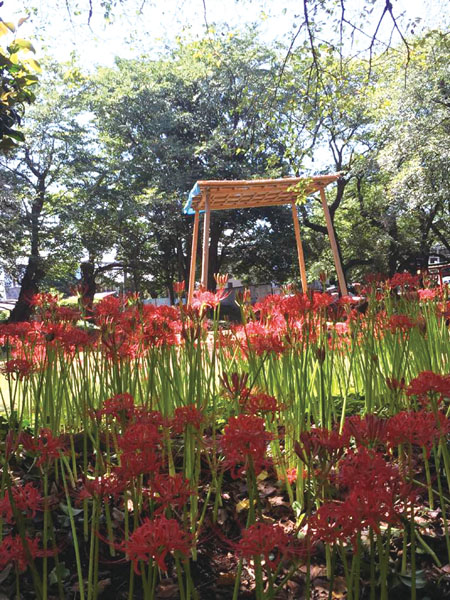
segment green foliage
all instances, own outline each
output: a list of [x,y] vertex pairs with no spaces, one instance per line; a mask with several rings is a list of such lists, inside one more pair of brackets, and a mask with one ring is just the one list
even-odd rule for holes
[[[40,64],[33,58],[28,56],[29,53],[34,53],[34,49],[30,41],[15,37],[6,47],[0,46],[0,79],[1,83],[0,94],[0,150],[4,152],[9,150],[14,146],[16,141],[23,142],[25,138],[23,133],[15,128],[21,124],[25,104],[30,104],[35,101],[34,88],[37,82],[36,73],[40,72]],[[0,20],[0,37],[7,36],[16,31],[14,24]],[[25,20],[23,19],[19,22],[19,26]]]

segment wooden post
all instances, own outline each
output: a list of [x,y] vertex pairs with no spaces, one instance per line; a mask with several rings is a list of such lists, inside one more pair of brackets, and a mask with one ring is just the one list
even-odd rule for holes
[[197,248],[198,244],[199,224],[199,212],[198,208],[195,212],[193,231],[192,238],[192,244],[190,264],[189,280],[188,297],[188,305],[192,304],[194,290],[195,286],[195,274],[196,268]]
[[302,289],[303,293],[307,294],[307,283],[306,270],[303,249],[301,240],[297,209],[295,202],[292,202],[292,214],[295,234],[297,249],[300,272],[301,277]]
[[324,188],[320,187],[320,192],[323,210],[325,216],[328,233],[337,273],[340,291],[342,295],[348,295],[347,288],[337,246],[334,229],[325,194]]
[[203,233],[202,265],[202,269],[201,284],[206,291],[208,282],[208,269],[209,247],[210,218],[209,192],[210,191],[206,191],[205,200],[204,226]]

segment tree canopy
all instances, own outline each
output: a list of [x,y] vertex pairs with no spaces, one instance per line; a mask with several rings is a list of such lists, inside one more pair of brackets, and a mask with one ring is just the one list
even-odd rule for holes
[[[373,56],[369,72],[364,58],[343,55],[342,49],[318,43],[312,55],[308,42],[293,49],[286,64],[285,47],[261,41],[256,27],[197,39],[180,38],[176,46],[156,56],[116,60],[115,65],[87,73],[81,65],[48,63],[41,76],[35,105],[27,111],[24,142],[0,162],[3,202],[0,209],[0,233],[1,263],[7,270],[21,272],[23,300],[40,287],[58,286],[66,291],[71,283],[80,282],[89,306],[98,282],[114,269],[123,273],[123,289],[152,295],[172,293],[174,282],[189,277],[192,220],[180,211],[189,190],[197,179],[229,179],[268,177],[342,171],[343,177],[327,196],[346,275],[351,281],[370,269],[387,273],[426,265],[431,247],[439,242],[448,248],[449,230],[449,43],[446,35],[437,31],[408,39],[408,68],[405,73],[405,55],[396,48]],[[284,283],[298,278],[290,207],[214,212],[211,227],[209,286],[214,286],[213,272],[229,272],[247,281]],[[299,207],[307,262],[312,279],[321,270],[333,270],[320,203],[310,197]]]

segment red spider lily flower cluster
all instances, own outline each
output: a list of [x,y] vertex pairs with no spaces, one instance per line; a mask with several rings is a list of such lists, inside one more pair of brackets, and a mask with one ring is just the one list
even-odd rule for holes
[[436,295],[436,290],[427,288],[425,289],[420,289],[417,291],[418,295],[420,301],[425,302],[431,301],[435,299],[437,294]]
[[135,412],[134,397],[127,393],[118,394],[104,401],[103,406],[100,410],[96,411],[96,417],[100,418],[104,416],[109,416],[119,420],[127,420],[131,419]]
[[298,544],[296,545],[293,538],[287,534],[280,525],[258,522],[245,529],[242,533],[242,537],[236,546],[237,555],[247,560],[255,559],[255,557],[263,557],[265,564],[269,569],[275,569],[281,561],[298,553]]
[[219,304],[225,299],[229,296],[229,292],[226,292],[223,288],[219,288],[216,292],[212,292],[204,290],[201,290],[194,292],[193,299],[191,304],[192,308],[196,310],[202,315],[207,308],[216,309]]
[[438,401],[441,401],[445,397],[450,399],[450,374],[442,375],[429,371],[424,371],[411,381],[407,389],[407,394],[410,396],[417,396],[422,401],[426,401],[429,394],[436,396],[438,396]]
[[54,437],[52,430],[48,428],[41,428],[37,437],[26,433],[21,433],[19,442],[23,445],[25,450],[36,456],[36,466],[47,466],[56,459],[60,458],[61,454],[67,454],[67,441],[64,435]]
[[156,474],[150,481],[150,485],[149,489],[145,491],[147,497],[154,502],[155,506],[154,514],[158,514],[165,511],[169,507],[172,509],[180,509],[187,503],[188,499],[192,492],[189,481],[183,477],[182,473],[178,473],[173,476],[165,474]]
[[263,414],[272,413],[272,420],[276,412],[285,409],[284,404],[279,404],[276,398],[259,390],[252,391],[247,385],[249,375],[246,372],[240,375],[234,372],[229,377],[225,372],[221,378],[224,394],[233,400],[237,400],[242,412],[255,415],[259,413]]
[[136,423],[129,426],[122,435],[118,438],[118,444],[120,451],[120,472],[123,478],[130,479],[146,473],[155,473],[159,471],[161,467],[161,451],[162,435],[157,426],[152,424],[144,423]]
[[395,314],[397,315],[393,315],[388,319],[387,326],[392,333],[401,332],[406,332],[413,328],[415,325],[414,321],[407,315],[399,314]]
[[[13,503],[16,510],[25,514],[29,518],[34,518],[38,510],[41,510],[42,506],[42,497],[38,489],[31,483],[28,483],[24,485],[19,485],[11,488]],[[0,517],[10,524],[14,522],[14,512],[13,507],[11,504],[9,494],[6,493],[4,497],[0,499]]]
[[309,431],[305,431],[300,434],[300,442],[295,442],[294,447],[296,454],[303,460],[311,460],[318,458],[320,462],[325,461],[335,462],[342,456],[348,444],[348,436],[339,434],[336,430],[329,430],[325,428],[312,427]]
[[404,288],[406,287],[410,289],[415,289],[419,287],[419,276],[408,273],[396,273],[393,277],[388,280],[387,284],[389,288],[393,289],[397,287]]
[[[28,562],[27,553],[22,542],[20,536],[9,535],[4,537],[0,545],[0,572],[10,564],[13,563],[20,574],[27,570]],[[26,536],[25,541],[30,558],[33,560],[38,557],[51,556],[53,555],[53,551],[45,551],[39,548],[39,539]]]
[[179,434],[183,433],[188,426],[190,426],[198,431],[200,430],[205,418],[203,411],[199,410],[195,405],[191,404],[190,405],[179,407],[175,409],[173,418],[169,421],[174,433]]
[[180,554],[185,558],[189,557],[191,542],[187,533],[182,530],[178,522],[174,519],[168,519],[163,516],[158,516],[153,519],[146,518],[141,525],[130,535],[129,539],[121,545],[121,550],[125,552],[127,557],[133,564],[134,569],[137,574],[140,574],[139,567],[140,561],[147,565],[150,560],[154,560],[159,568],[165,573],[168,568],[166,562],[166,558],[168,554],[176,552]]
[[252,415],[241,414],[236,417],[230,417],[224,431],[221,442],[222,451],[225,457],[225,467],[231,469],[231,474],[233,478],[239,477],[245,472],[252,468],[257,476],[266,466],[269,462],[266,456],[267,446],[270,441],[274,439],[273,435],[265,430],[265,424],[263,418]]
[[242,410],[246,413],[255,415],[260,413],[264,414],[268,413],[272,413],[272,421],[276,413],[284,409],[284,404],[279,404],[276,398],[263,392],[255,392],[249,394],[246,398],[241,396],[239,400]]
[[220,379],[225,393],[232,399],[240,400],[242,398],[247,398],[251,390],[247,387],[247,383],[249,378],[249,373],[243,373],[240,375],[234,372],[229,375],[225,372]]
[[174,282],[173,287],[175,294],[181,296],[185,290],[185,282],[184,280],[179,282]]
[[121,476],[122,472],[113,472],[94,479],[84,478],[83,486],[78,496],[78,500],[81,500],[91,498],[104,498],[117,497],[128,487],[128,481]]
[[442,412],[438,411],[436,415],[428,410],[421,410],[416,412],[410,411],[403,411],[391,417],[388,422],[386,434],[387,442],[390,447],[395,447],[404,444],[409,444],[425,448],[429,455],[434,444],[437,443],[450,432],[450,424],[448,419]]
[[36,365],[32,362],[28,360],[19,358],[15,358],[5,362],[3,366],[0,369],[0,373],[12,376],[12,378],[17,377],[17,379],[22,380],[27,377],[36,370]]
[[387,434],[388,420],[379,418],[375,415],[369,414],[364,417],[357,415],[351,416],[346,418],[343,430],[343,436],[348,439],[353,438],[357,446],[376,447],[380,445],[386,444],[387,438]]
[[381,523],[401,525],[400,516],[404,513],[405,504],[412,494],[410,486],[406,485],[398,469],[386,462],[381,454],[361,446],[357,451],[349,451],[339,463],[338,483],[346,491],[344,500],[334,500],[325,502],[310,519],[308,523],[308,530],[314,543],[319,540],[332,544],[338,542],[355,544],[358,534],[369,528],[379,533]]

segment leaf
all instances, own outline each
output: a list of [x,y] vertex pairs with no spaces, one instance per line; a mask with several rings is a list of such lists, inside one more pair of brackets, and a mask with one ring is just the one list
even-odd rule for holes
[[66,505],[62,503],[59,504],[61,505],[59,505],[61,509],[66,515],[70,516],[70,511],[74,517],[82,513],[83,511],[83,509],[77,509],[71,508],[69,511],[69,507]]
[[15,45],[18,49],[28,51],[26,52],[31,52],[35,53],[35,50],[33,46],[30,41],[24,39],[18,38],[14,40],[13,45]]
[[[417,570],[415,574],[415,585],[418,590],[425,587],[427,583],[425,576],[425,570]],[[398,576],[402,582],[407,586],[411,588],[412,586],[412,579],[411,574],[402,574]]]
[[0,573],[0,584],[1,584],[6,580],[10,573],[13,565],[11,563],[5,567]]
[[250,505],[250,502],[248,498],[244,498],[244,499],[237,503],[236,506],[236,512],[239,513],[243,511],[244,510],[248,510]]
[[19,19],[17,27],[18,27],[18,28],[30,18],[30,15],[25,16],[27,17],[23,17]]
[[32,58],[29,58],[23,61],[23,62],[30,66],[35,72],[39,73],[43,72],[42,71],[40,64],[36,60]]
[[3,35],[10,32],[15,32],[15,28],[14,24],[10,22],[0,21],[0,35]]
[[70,575],[70,570],[65,567],[65,563],[61,562],[53,568],[49,575],[49,582],[52,586],[58,582],[58,577],[61,581],[65,579]]
[[3,131],[5,135],[9,136],[9,137],[21,142],[25,141],[25,137],[23,133],[19,131],[7,128],[4,128]]

